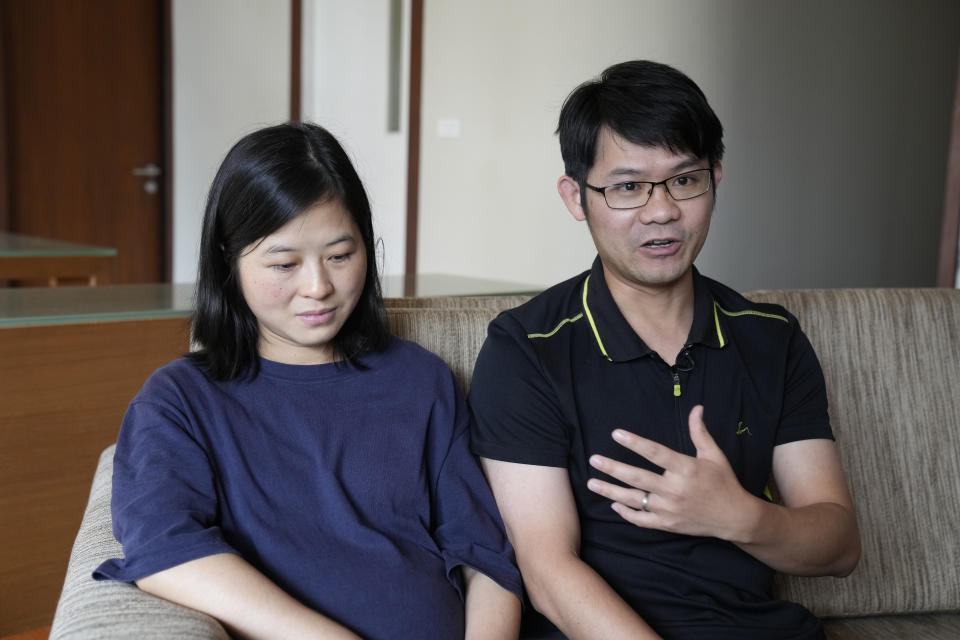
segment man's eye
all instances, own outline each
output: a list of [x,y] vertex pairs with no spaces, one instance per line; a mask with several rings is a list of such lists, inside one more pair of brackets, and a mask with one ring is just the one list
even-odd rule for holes
[[697,172],[689,173],[676,176],[671,180],[671,186],[674,186],[686,188],[693,188],[701,186],[703,181],[708,178],[706,177],[705,172],[701,172]]
[[634,182],[625,182],[614,185],[614,190],[629,193],[638,190],[640,187],[640,183]]

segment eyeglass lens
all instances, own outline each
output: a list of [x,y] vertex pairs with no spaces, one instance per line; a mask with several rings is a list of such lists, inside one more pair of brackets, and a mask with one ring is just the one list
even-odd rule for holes
[[674,200],[685,200],[701,195],[709,190],[711,185],[710,169],[701,169],[676,175],[658,183],[644,182],[625,182],[609,186],[604,191],[604,196],[609,207],[614,208],[634,208],[645,205],[656,186],[662,184]]

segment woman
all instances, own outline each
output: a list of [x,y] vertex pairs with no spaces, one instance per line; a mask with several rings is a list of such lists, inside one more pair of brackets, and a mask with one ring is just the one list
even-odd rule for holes
[[388,335],[374,252],[370,206],[357,174],[337,141],[320,126],[293,123],[264,129],[244,137],[230,150],[212,185],[205,214],[192,333],[198,350],[155,371],[128,409],[117,444],[112,503],[115,531],[126,557],[104,562],[94,577],[134,582],[145,591],[219,618],[231,633],[245,637],[404,638],[517,637],[520,582],[495,504],[467,445],[467,413],[453,376],[440,359],[416,345]]

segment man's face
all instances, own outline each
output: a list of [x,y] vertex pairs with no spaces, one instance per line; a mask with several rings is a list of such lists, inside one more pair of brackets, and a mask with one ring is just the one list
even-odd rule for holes
[[[714,190],[687,200],[674,200],[662,185],[656,186],[645,205],[631,209],[610,209],[602,194],[586,188],[582,194],[575,180],[565,175],[558,184],[558,189],[572,215],[578,220],[586,220],[603,265],[608,285],[613,289],[623,286],[646,291],[675,287],[687,280],[693,263],[706,240],[715,199]],[[707,160],[684,154],[676,154],[662,147],[641,146],[627,141],[605,128],[599,136],[596,160],[587,177],[588,184],[598,187],[633,181],[658,182],[687,171],[709,167]],[[714,169],[714,186],[720,181],[721,170],[718,164]]]

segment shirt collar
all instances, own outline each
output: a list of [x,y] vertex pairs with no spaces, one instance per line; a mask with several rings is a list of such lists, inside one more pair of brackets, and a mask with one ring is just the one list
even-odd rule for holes
[[[586,317],[601,354],[609,360],[615,362],[625,361],[649,355],[653,352],[634,331],[626,320],[612,297],[604,276],[602,263],[598,255],[581,289],[581,303]],[[707,282],[694,267],[693,271],[694,293],[694,318],[686,344],[700,344],[719,349],[725,345],[727,333],[724,316],[718,312]]]
[[696,267],[692,267],[694,287],[694,318],[686,344],[700,344],[715,348],[722,348],[727,343],[726,317],[718,312],[717,304],[710,290],[708,278],[702,277]]

